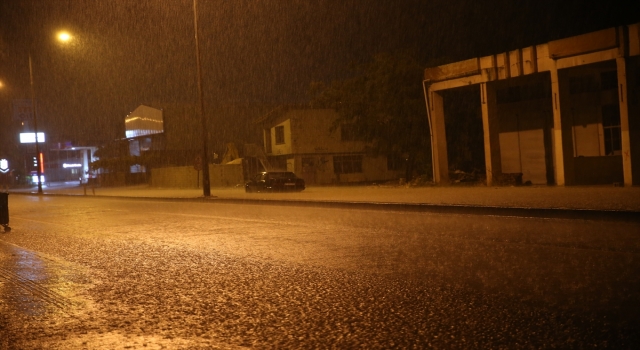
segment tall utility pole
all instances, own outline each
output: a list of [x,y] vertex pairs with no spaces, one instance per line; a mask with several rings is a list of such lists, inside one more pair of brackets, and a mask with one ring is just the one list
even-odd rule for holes
[[203,197],[210,197],[210,181],[209,172],[208,149],[208,136],[207,123],[204,112],[204,107],[202,87],[202,79],[199,48],[198,29],[198,23],[197,0],[193,0],[195,42],[196,56],[197,76],[197,81],[199,104],[199,112],[201,117],[202,131],[202,157],[203,183]]
[[30,76],[31,96],[31,100],[33,115],[34,124],[35,142],[36,156],[37,174],[38,194],[43,194],[41,178],[42,175],[40,153],[38,137],[37,111],[35,98],[35,94],[33,74],[31,53],[29,53],[29,72]]

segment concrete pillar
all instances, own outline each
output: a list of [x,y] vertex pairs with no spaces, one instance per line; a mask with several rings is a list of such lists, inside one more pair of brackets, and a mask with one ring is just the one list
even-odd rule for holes
[[562,113],[562,96],[568,95],[568,89],[560,81],[560,75],[554,61],[550,70],[552,93],[551,99],[553,118],[553,133],[552,138],[554,169],[555,183],[559,186],[569,185],[573,183],[574,178],[573,169],[573,144],[571,127],[563,127]]
[[443,98],[437,91],[429,91],[430,97],[430,113],[432,132],[432,148],[434,171],[434,183],[447,184],[449,181],[448,165],[447,150],[444,114]]
[[499,137],[499,121],[497,111],[497,104],[496,93],[494,85],[490,83],[481,83],[480,86],[482,115],[483,123],[484,143],[487,186],[491,186],[496,176],[501,173],[501,161]]
[[627,58],[623,57],[618,57],[616,60],[617,68],[618,90],[618,97],[620,116],[621,138],[621,145],[623,168],[623,177],[625,186],[630,186],[633,184],[632,155],[631,147],[630,128],[629,99],[629,88],[627,82]]
[[630,147],[630,151],[632,174],[632,184],[636,186],[640,185],[640,77],[640,56],[628,57],[626,61],[627,80],[628,84],[626,85],[627,93],[625,97],[627,101]]

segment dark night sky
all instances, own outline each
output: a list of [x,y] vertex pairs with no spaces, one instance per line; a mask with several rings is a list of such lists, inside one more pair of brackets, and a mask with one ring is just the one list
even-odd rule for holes
[[[304,101],[309,82],[344,76],[350,63],[366,60],[376,52],[411,51],[423,62],[448,62],[495,53],[618,25],[640,22],[637,1],[608,1],[604,2],[541,0],[536,1],[408,0],[387,1],[379,0],[199,0],[200,34],[206,111],[218,134],[222,129],[227,139],[241,134],[260,106]],[[0,9],[0,79],[6,86],[0,93],[0,130],[11,124],[11,98],[29,98],[28,51],[32,52],[42,128],[59,140],[107,140],[123,137],[123,117],[140,104],[161,105],[189,105],[197,102],[192,0],[1,0]],[[53,34],[62,27],[77,36],[73,45],[63,46],[55,42]]]

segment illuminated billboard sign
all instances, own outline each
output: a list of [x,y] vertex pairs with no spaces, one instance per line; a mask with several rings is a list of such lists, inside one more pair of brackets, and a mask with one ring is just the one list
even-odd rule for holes
[[128,115],[125,117],[125,137],[130,138],[147,135],[162,133],[164,132],[163,123],[163,112],[164,111],[143,105],[141,105]]
[[9,170],[9,164],[7,159],[0,159],[0,173],[7,173]]
[[[36,141],[35,133],[20,133],[20,143],[35,143]],[[39,143],[45,142],[45,134],[42,132],[38,132],[38,136],[37,138]]]

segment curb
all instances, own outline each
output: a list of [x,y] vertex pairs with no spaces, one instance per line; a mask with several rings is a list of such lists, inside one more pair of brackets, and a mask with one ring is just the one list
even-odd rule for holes
[[219,198],[215,200],[236,204],[272,205],[289,206],[299,206],[323,208],[337,208],[370,210],[403,211],[443,214],[472,215],[529,218],[564,219],[602,221],[609,221],[640,222],[640,212],[632,211],[584,209],[552,208],[501,207],[495,206],[453,205],[428,204],[424,203],[374,202],[328,201],[288,200],[254,200],[223,198]]
[[[387,202],[332,201],[316,200],[293,200],[245,199],[218,197],[138,197],[122,196],[55,194],[43,194],[43,196],[78,197],[85,197],[105,199],[187,202],[218,203],[252,205],[295,206],[304,207],[357,209],[366,210],[403,211],[442,214],[472,215],[487,216],[553,219],[560,219],[627,222],[640,222],[640,211],[615,210],[550,208],[509,207],[468,205],[454,205],[419,203]],[[32,196],[38,196],[38,194],[17,192],[12,194]]]

